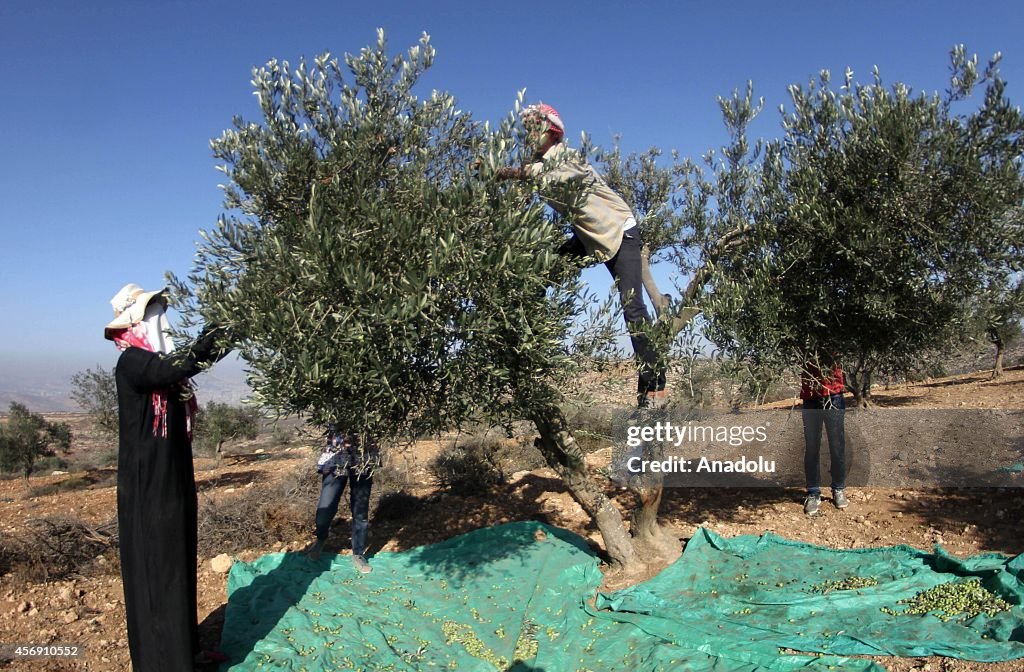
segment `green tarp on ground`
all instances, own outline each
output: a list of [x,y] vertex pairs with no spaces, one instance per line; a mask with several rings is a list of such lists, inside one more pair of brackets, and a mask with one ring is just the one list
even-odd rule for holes
[[[789,541],[771,534],[724,539],[706,530],[699,530],[679,561],[648,582],[599,598],[597,606],[615,611],[614,618],[632,622],[652,634],[669,638],[685,623],[691,640],[701,632],[711,646],[726,632],[729,639],[808,651],[848,655],[945,656],[981,661],[998,661],[1024,657],[1024,613],[1019,606],[1024,596],[1024,555],[1011,559],[991,553],[960,561],[938,549],[934,556],[906,546],[849,550],[835,550]],[[882,609],[900,612],[907,607],[898,603],[938,584],[978,577],[984,587],[1016,607],[992,617],[980,615],[970,619],[944,621],[934,615],[887,614]],[[854,577],[876,580],[877,585],[851,590],[827,591],[827,583],[846,581]]]
[[[942,655],[989,661],[1024,658],[1023,555],[1012,560],[992,554],[959,561],[940,552],[933,556],[907,547],[837,551],[785,540],[771,535],[725,539],[701,529],[689,543],[682,558],[649,582],[593,599],[601,580],[596,559],[581,538],[536,522],[521,522],[481,530],[426,547],[373,557],[373,574],[356,574],[347,556],[326,556],[316,564],[299,554],[272,554],[250,564],[235,563],[228,581],[229,599],[220,649],[231,658],[223,670],[486,670],[550,672],[633,670],[691,670],[695,672],[882,671],[870,660],[845,657],[858,654],[911,656]],[[880,609],[901,610],[898,602],[932,586],[965,577],[980,577],[985,586],[1015,606],[1008,613],[944,622],[932,615],[890,615]],[[821,592],[823,583],[868,576],[879,584],[857,590]],[[780,648],[814,652],[818,655],[784,655]]]

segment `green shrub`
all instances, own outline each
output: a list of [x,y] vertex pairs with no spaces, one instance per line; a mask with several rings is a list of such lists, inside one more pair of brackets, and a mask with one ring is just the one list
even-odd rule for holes
[[114,371],[108,371],[98,365],[93,369],[88,369],[75,373],[71,379],[71,397],[79,407],[86,412],[97,431],[105,437],[116,438],[118,434],[118,404]]
[[461,445],[454,442],[439,453],[428,465],[428,469],[439,487],[457,494],[483,494],[506,480],[497,460],[495,446],[481,441],[472,441]]
[[22,473],[27,480],[33,471],[53,462],[44,462],[44,458],[55,458],[57,464],[66,464],[56,456],[55,447],[65,451],[70,447],[72,437],[70,427],[65,423],[50,423],[39,414],[30,412],[24,405],[12,401],[6,425],[0,425],[0,471]]
[[221,455],[225,442],[241,439],[255,439],[260,432],[261,416],[255,407],[235,406],[217,402],[209,402],[197,415],[193,441],[201,453]]

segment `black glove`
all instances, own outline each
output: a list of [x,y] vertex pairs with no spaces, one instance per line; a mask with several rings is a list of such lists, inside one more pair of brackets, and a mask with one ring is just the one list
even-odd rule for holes
[[192,347],[192,352],[198,361],[218,361],[228,354],[232,349],[230,345],[233,341],[232,335],[227,328],[212,323],[205,325]]

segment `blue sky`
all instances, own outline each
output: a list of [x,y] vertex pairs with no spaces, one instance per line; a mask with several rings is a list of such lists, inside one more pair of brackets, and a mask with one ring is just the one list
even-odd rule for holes
[[[962,42],[984,62],[997,49],[1005,53],[1002,68],[1012,101],[1024,100],[1023,4],[1018,2],[786,2],[577,2],[321,2],[289,3],[171,0],[156,2],[9,0],[0,3],[0,48],[4,93],[0,113],[0,355],[0,372],[35,366],[45,357],[66,362],[67,374],[94,363],[112,364],[116,355],[101,333],[110,316],[109,298],[127,281],[158,288],[166,271],[187,274],[199,229],[212,226],[221,210],[220,180],[207,143],[229,126],[233,115],[258,119],[249,81],[251,69],[274,57],[294,62],[327,50],[339,55],[373,43],[377,26],[385,28],[392,51],[404,51],[426,30],[438,52],[434,68],[425,76],[424,87],[449,90],[477,118],[497,121],[509,111],[520,89],[559,108],[572,141],[584,130],[600,145],[621,134],[627,151],[655,145],[696,157],[726,141],[716,99],[751,80],[767,106],[753,133],[771,137],[779,135],[778,108],[790,83],[803,83],[827,67],[838,81],[847,65],[865,82],[876,64],[887,82],[904,81],[918,90],[935,91],[946,87],[949,48]],[[607,273],[599,267],[586,275],[600,293],[608,290]]]

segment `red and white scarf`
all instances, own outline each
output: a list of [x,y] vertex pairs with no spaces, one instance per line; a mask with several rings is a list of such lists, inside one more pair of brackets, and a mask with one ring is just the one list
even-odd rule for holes
[[[163,307],[152,303],[147,309],[144,319],[130,328],[113,333],[113,339],[116,346],[123,351],[130,347],[136,347],[147,351],[168,354],[174,350],[174,344],[166,333],[166,319],[163,313]],[[198,410],[198,403],[190,380],[187,379],[166,389],[155,391],[150,395],[154,413],[153,435],[166,438],[168,434],[167,421],[167,406],[169,394],[178,394],[184,403],[186,414],[186,425],[188,437],[192,438],[193,420]],[[156,349],[152,344],[154,341],[159,345]]]

